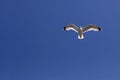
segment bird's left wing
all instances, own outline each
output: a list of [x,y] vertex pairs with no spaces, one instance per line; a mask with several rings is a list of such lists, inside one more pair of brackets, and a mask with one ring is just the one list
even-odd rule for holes
[[82,28],[82,32],[86,32],[91,30],[95,31],[99,31],[103,30],[99,27],[95,25],[91,24],[87,25],[86,26]]
[[77,26],[76,26],[73,24],[69,24],[65,26],[64,29],[65,30],[75,30],[73,31],[78,32],[78,30]]

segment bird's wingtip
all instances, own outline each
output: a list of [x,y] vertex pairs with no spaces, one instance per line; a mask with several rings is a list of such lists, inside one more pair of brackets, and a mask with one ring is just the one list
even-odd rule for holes
[[66,30],[66,27],[64,27],[64,30]]
[[103,30],[99,27],[98,26],[99,31],[101,31]]

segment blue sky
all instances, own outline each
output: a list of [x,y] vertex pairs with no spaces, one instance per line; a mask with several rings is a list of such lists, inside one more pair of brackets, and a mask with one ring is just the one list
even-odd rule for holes
[[[120,80],[120,42],[119,44],[120,38],[119,32],[120,26],[120,9],[119,0],[61,0],[18,0],[20,1],[12,0],[0,0],[0,38],[1,36],[0,43],[0,80]],[[70,31],[64,31],[63,28],[66,25],[72,23],[78,26],[84,26],[87,24],[94,24],[99,26],[104,30],[101,32],[89,32],[84,34],[85,38],[82,40],[78,40],[76,32]]]

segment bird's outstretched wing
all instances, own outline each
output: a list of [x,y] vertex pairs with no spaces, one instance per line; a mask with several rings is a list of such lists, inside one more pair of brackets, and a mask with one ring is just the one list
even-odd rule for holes
[[82,32],[86,32],[91,30],[96,31],[102,31],[102,29],[101,28],[97,26],[92,24],[90,24],[86,25],[86,26],[82,28]]
[[65,30],[75,30],[73,31],[78,32],[78,27],[73,24],[69,24],[65,26],[64,29]]

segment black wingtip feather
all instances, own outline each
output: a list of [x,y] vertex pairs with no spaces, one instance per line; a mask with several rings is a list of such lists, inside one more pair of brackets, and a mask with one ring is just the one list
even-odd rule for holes
[[98,26],[99,31],[101,31],[103,30],[99,27]]
[[66,27],[64,27],[64,30],[66,30]]

